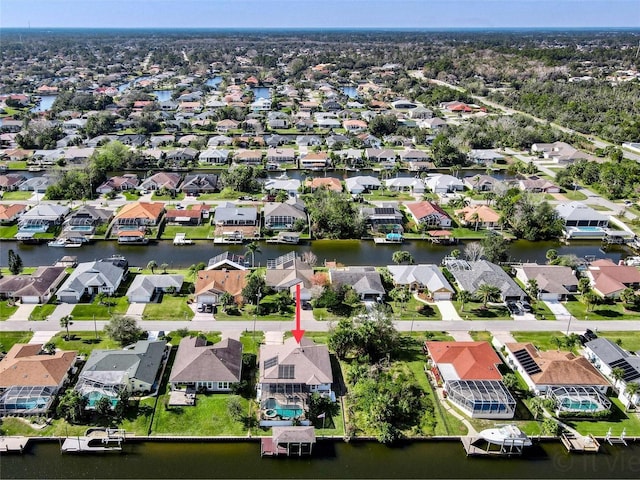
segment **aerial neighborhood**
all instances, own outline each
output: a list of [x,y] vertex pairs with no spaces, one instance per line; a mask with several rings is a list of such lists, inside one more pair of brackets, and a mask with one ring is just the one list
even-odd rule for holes
[[[610,134],[554,127],[510,98],[512,88],[490,76],[464,81],[414,57],[392,63],[345,44],[356,60],[346,60],[321,41],[318,48],[270,39],[263,47],[233,39],[233,50],[216,39],[206,51],[196,43],[150,51],[150,38],[127,37],[117,46],[101,36],[87,39],[96,56],[58,39],[50,45],[51,62],[40,68],[38,42],[23,45],[10,36],[0,67],[0,368],[0,435],[9,437],[76,436],[98,425],[140,436],[260,437],[262,455],[309,455],[317,437],[374,438],[383,443],[435,436],[474,437],[495,421],[512,423],[529,436],[561,437],[570,450],[587,450],[596,437],[640,436],[640,344],[635,326],[640,315],[640,211],[638,204],[639,157]],[[586,75],[591,67],[584,61],[571,67]],[[611,71],[606,84],[619,84],[618,71]],[[478,454],[473,442],[464,445],[468,454]]]

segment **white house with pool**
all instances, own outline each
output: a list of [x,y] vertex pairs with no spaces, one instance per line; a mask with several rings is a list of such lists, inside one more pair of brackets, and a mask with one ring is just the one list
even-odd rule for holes
[[332,389],[333,377],[329,353],[326,345],[315,344],[313,340],[303,337],[299,345],[293,337],[286,340],[282,344],[261,346],[259,354],[259,379],[257,389],[257,398],[261,405],[261,425],[291,425],[294,420],[303,421],[308,410],[309,396],[314,393],[330,397],[335,402],[335,395]]

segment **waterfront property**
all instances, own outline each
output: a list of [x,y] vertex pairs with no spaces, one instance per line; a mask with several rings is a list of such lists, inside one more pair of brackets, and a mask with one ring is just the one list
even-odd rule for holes
[[278,291],[287,290],[294,296],[297,284],[301,286],[301,291],[300,298],[307,301],[311,299],[312,278],[314,274],[312,267],[301,259],[295,251],[272,260],[268,260],[265,278],[266,285],[273,288]]
[[392,277],[395,286],[404,286],[413,292],[425,292],[434,300],[451,300],[455,291],[438,267],[432,264],[421,264],[419,265],[388,265],[387,267]]
[[245,256],[234,254],[228,251],[226,251],[209,259],[206,270],[246,270],[249,266],[245,259]]
[[508,343],[504,345],[506,358],[508,365],[520,374],[531,391],[536,395],[549,394],[554,388],[565,387],[584,387],[589,388],[603,396],[608,392],[610,384],[586,358],[577,356],[570,352],[562,351],[540,351],[531,343]]
[[170,374],[169,381],[172,391],[188,392],[192,390],[194,394],[198,392],[230,392],[233,386],[241,380],[242,370],[242,345],[239,341],[228,338],[209,346],[206,340],[200,337],[188,337],[182,339],[179,345],[175,360]]
[[75,388],[87,401],[86,409],[93,409],[99,399],[104,397],[108,398],[113,406],[117,404],[123,391],[133,394],[140,393],[147,394],[157,388],[156,379],[163,360],[166,356],[166,341],[138,341],[134,346],[121,350],[93,350],[80,374]]
[[283,203],[269,202],[264,205],[263,211],[265,228],[273,230],[290,230],[293,226],[295,222],[299,220],[304,221],[306,226],[307,215],[304,211],[304,206],[299,208],[300,204],[296,203]]
[[[640,384],[640,358],[621,348],[620,346],[608,339],[600,337],[585,343],[584,348],[584,355],[597,369],[613,381],[615,386],[617,386],[619,391],[618,397],[626,406],[636,405],[640,405],[640,390],[633,393],[626,387],[631,383]],[[618,378],[613,373],[615,368],[617,373],[621,373],[622,377]]]
[[502,382],[502,376],[498,368],[502,363],[499,357],[488,342],[446,342],[428,341],[424,343],[425,353],[429,356],[432,372],[438,382],[442,384],[447,400],[454,404],[472,418],[506,419],[513,418],[515,412],[516,402]]
[[279,345],[261,345],[259,355],[259,375],[257,397],[261,404],[262,424],[269,425],[271,421],[291,422],[295,419],[302,419],[308,407],[309,394],[316,393],[326,395],[335,401],[335,396],[331,388],[333,380],[331,364],[327,346],[316,344],[310,339],[303,337],[299,344],[292,336]]
[[65,267],[39,267],[30,275],[22,274],[0,278],[0,297],[22,302],[24,304],[43,304],[49,301],[66,275]]
[[609,223],[609,217],[580,202],[575,201],[565,204],[561,204],[556,207],[556,211],[558,215],[563,221],[566,227],[597,227],[606,228]]
[[163,293],[174,293],[180,292],[184,279],[183,275],[137,275],[133,280],[126,294],[130,303],[148,303],[161,300]]
[[330,283],[335,286],[340,286],[344,285],[352,287],[362,300],[380,300],[385,297],[385,292],[379,272],[376,271],[374,267],[348,267],[350,268],[330,269],[329,272]]
[[109,261],[96,261],[90,262],[80,263],[58,290],[57,296],[60,301],[66,303],[78,303],[84,295],[91,296],[102,293],[113,296],[127,274],[127,268]]
[[41,415],[46,414],[57,394],[75,371],[76,358],[76,351],[57,351],[51,354],[43,352],[43,344],[14,344],[6,355],[0,362],[0,415]]
[[261,456],[294,455],[310,455],[316,440],[314,427],[306,427],[302,426],[294,427],[278,427],[274,426],[272,429],[272,437],[263,437],[261,440]]
[[421,224],[431,228],[447,228],[451,227],[452,223],[451,219],[447,213],[437,204],[429,201],[425,201],[421,202],[408,204],[407,208],[417,224]]

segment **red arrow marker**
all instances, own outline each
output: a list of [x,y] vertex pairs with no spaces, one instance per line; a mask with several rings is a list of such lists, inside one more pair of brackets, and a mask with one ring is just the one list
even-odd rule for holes
[[300,328],[301,305],[300,298],[300,284],[296,284],[296,328],[291,332],[299,345],[305,331]]

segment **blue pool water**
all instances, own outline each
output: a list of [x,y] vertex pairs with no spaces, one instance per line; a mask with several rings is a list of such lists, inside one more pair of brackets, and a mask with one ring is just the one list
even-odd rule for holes
[[92,226],[84,225],[77,225],[69,228],[70,231],[91,231],[93,227]]
[[47,225],[26,225],[18,229],[22,232],[45,232],[49,229]]
[[303,415],[304,410],[295,404],[289,405],[280,405],[275,398],[270,398],[265,401],[263,408],[271,410],[275,410],[278,416],[288,418],[297,418]]
[[563,410],[575,411],[588,412],[595,412],[601,409],[601,406],[596,402],[590,401],[568,400],[562,400],[560,407]]
[[[104,395],[99,392],[95,391],[93,391],[88,394],[87,399],[87,405],[90,407],[94,407],[95,405]],[[107,396],[106,397],[110,399],[112,406],[118,405],[117,404],[119,399]]]
[[577,226],[579,227],[574,227],[577,231],[586,232],[600,232],[604,231],[602,227],[594,226]]

